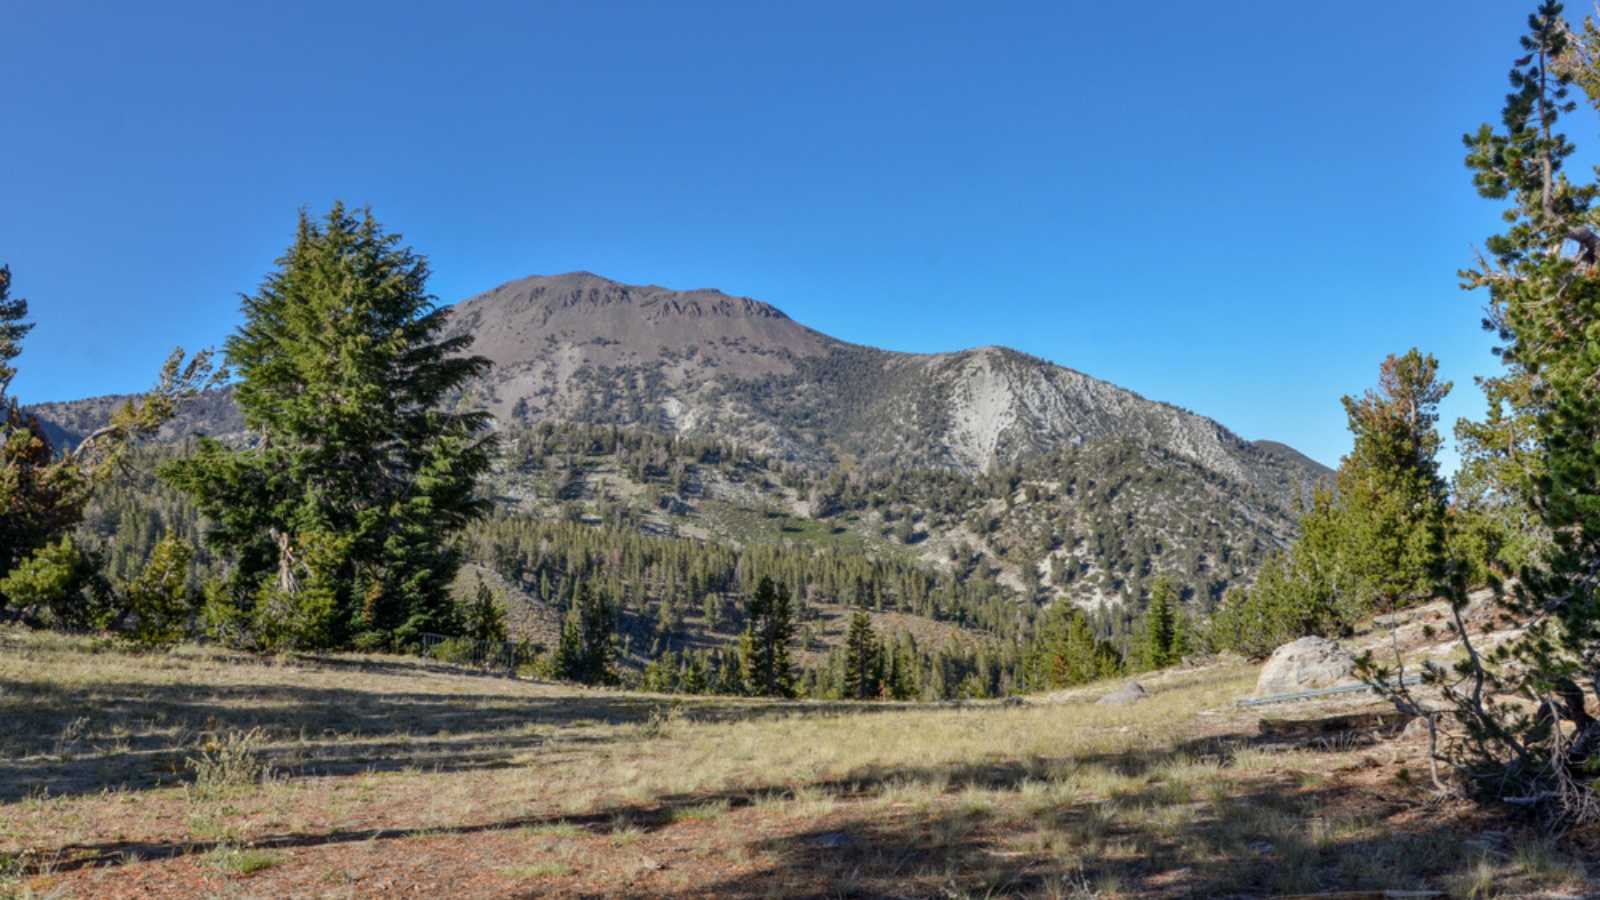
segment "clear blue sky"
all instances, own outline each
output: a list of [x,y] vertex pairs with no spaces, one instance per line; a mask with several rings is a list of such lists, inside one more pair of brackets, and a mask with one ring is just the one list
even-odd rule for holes
[[1337,396],[1370,385],[1383,354],[1421,344],[1458,384],[1445,421],[1482,408],[1470,377],[1495,365],[1477,323],[1482,298],[1459,291],[1454,274],[1496,222],[1494,207],[1472,195],[1458,137],[1496,114],[1529,2],[1113,3],[289,3],[99,4],[0,0],[6,47],[0,55],[0,252],[37,319],[14,391],[32,402],[145,388],[169,347],[215,345],[237,322],[237,294],[253,289],[290,238],[296,208],[363,202],[433,261],[433,290],[448,303],[524,275],[586,269],[621,280],[753,295],[838,338],[915,352],[1004,343],[1214,417],[1246,437],[1281,439],[1332,465],[1349,445]]

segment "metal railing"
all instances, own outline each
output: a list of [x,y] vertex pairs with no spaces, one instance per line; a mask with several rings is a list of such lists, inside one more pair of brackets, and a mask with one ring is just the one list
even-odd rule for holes
[[421,655],[429,659],[461,665],[468,665],[485,669],[499,669],[513,673],[521,665],[532,661],[536,651],[530,644],[505,641],[476,641],[469,638],[447,636],[429,633],[419,635]]
[[[1244,698],[1236,701],[1236,707],[1251,707],[1324,698],[1334,696],[1371,692],[1376,692],[1376,688],[1372,685],[1362,683],[1300,692],[1280,694],[1259,698]],[[1422,675],[1411,675],[1403,678],[1396,686],[1409,686],[1423,683]]]

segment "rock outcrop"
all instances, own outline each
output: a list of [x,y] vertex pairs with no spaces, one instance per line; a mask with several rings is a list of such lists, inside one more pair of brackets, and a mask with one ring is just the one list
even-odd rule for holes
[[1144,688],[1137,682],[1128,682],[1101,697],[1096,701],[1096,705],[1131,705],[1141,701],[1148,696]]
[[1306,691],[1329,687],[1351,681],[1355,666],[1354,658],[1335,641],[1319,637],[1304,637],[1279,647],[1272,655],[1262,670],[1254,694],[1258,697]]

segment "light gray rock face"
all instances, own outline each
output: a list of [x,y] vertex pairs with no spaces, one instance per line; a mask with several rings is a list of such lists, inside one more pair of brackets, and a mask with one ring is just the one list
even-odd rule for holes
[[1333,686],[1351,680],[1354,669],[1354,658],[1335,641],[1319,637],[1305,637],[1281,646],[1274,652],[1261,672],[1255,692],[1257,697],[1306,691]]
[[1147,693],[1143,687],[1136,682],[1130,682],[1105,695],[1096,701],[1096,705],[1114,705],[1118,706],[1131,705],[1147,698]]

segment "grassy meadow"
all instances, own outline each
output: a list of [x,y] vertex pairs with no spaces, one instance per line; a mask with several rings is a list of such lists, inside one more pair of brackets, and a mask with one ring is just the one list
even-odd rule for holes
[[[1296,743],[1261,739],[1260,714],[1232,704],[1253,687],[1256,671],[1246,664],[1174,671],[1143,681],[1151,696],[1135,706],[1094,705],[1105,685],[1023,702],[928,706],[791,702],[643,695],[516,680],[409,659],[350,655],[262,658],[191,646],[145,655],[96,639],[0,629],[0,897],[208,896],[672,896],[1111,897],[1276,896],[1344,890],[1433,890],[1453,896],[1580,896],[1596,889],[1595,835],[1576,834],[1557,845],[1476,809],[1429,798],[1420,743],[1352,732]],[[1270,709],[1270,716],[1317,716],[1316,707]]]

